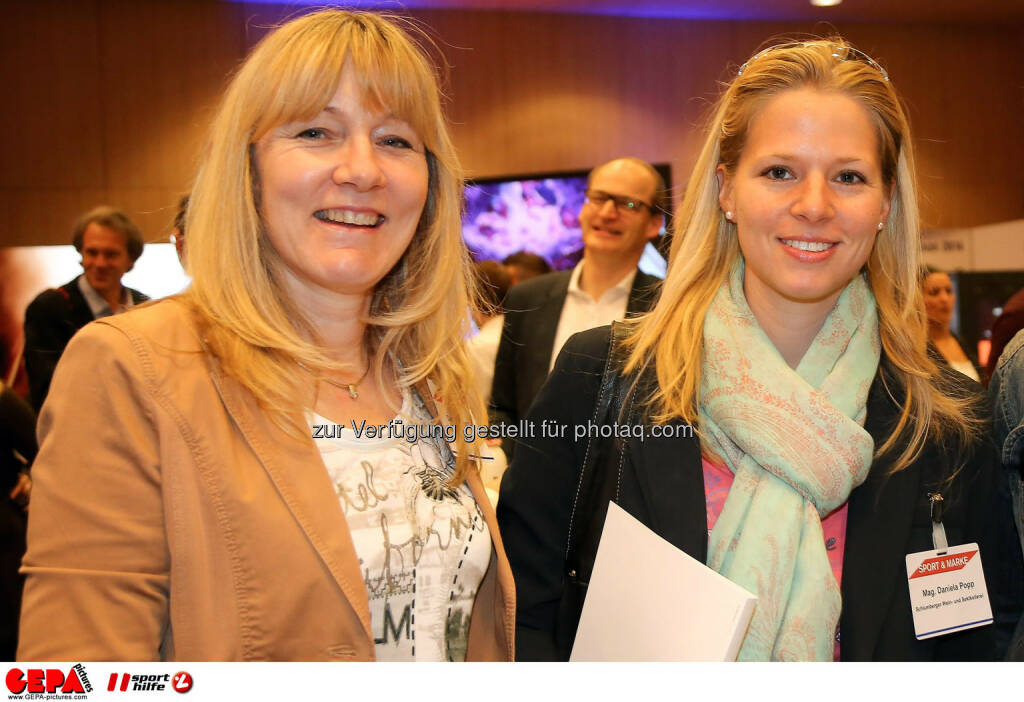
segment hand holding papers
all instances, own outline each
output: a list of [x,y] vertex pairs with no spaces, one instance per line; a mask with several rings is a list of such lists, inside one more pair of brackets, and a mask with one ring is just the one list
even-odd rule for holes
[[614,503],[610,503],[570,661],[720,661],[735,660],[754,610],[757,598],[658,536]]

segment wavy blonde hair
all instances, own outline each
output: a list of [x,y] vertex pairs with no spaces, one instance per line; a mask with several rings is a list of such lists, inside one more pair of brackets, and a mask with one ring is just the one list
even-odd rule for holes
[[840,93],[855,99],[864,107],[877,132],[883,180],[892,184],[890,213],[885,227],[878,236],[865,268],[876,300],[882,346],[896,379],[902,409],[898,423],[876,454],[893,450],[905,435],[905,445],[893,462],[894,473],[918,458],[928,438],[954,433],[967,442],[976,423],[967,401],[946,383],[938,381],[938,368],[927,352],[927,327],[919,281],[921,250],[913,152],[907,115],[887,75],[873,60],[838,37],[777,45],[755,55],[726,87],[711,116],[707,136],[686,189],[683,204],[676,219],[667,275],[657,304],[650,314],[636,322],[626,346],[629,352],[624,372],[631,373],[653,367],[658,386],[648,405],[655,422],[679,417],[697,426],[704,319],[714,297],[740,254],[736,225],[725,218],[719,203],[718,165],[731,174],[737,166],[752,119],[767,102],[784,91],[803,88]]
[[[290,21],[263,38],[234,76],[215,116],[191,194],[186,223],[190,287],[183,298],[199,320],[207,347],[218,357],[224,370],[247,388],[279,425],[294,433],[309,435],[305,427],[296,425],[295,412],[312,402],[312,392],[298,364],[319,375],[345,367],[331,360],[319,344],[311,322],[286,293],[281,281],[283,264],[265,233],[259,206],[259,176],[253,146],[273,128],[319,115],[335,93],[346,64],[354,70],[366,104],[384,106],[398,118],[408,122],[424,142],[429,176],[428,195],[417,229],[405,253],[374,289],[363,343],[378,383],[390,373],[402,388],[418,388],[428,405],[432,395],[442,400],[442,415],[435,419],[461,427],[486,413],[472,383],[472,371],[463,341],[469,329],[468,314],[474,295],[468,255],[461,239],[462,173],[443,115],[438,77],[424,50],[400,27],[398,18],[360,12],[321,10]],[[455,482],[461,482],[473,464],[468,457],[475,452],[459,431]]]

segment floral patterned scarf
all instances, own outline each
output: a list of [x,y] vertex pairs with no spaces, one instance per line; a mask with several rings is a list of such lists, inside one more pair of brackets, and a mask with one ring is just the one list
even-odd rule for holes
[[875,299],[861,274],[846,286],[795,371],[791,369],[760,327],[748,305],[743,291],[744,265],[741,258],[715,297],[704,321],[700,418],[704,446],[723,458],[736,477],[710,537],[708,566],[759,596],[757,607],[739,654],[739,660],[832,660],[835,627],[841,610],[841,596],[824,547],[821,519],[846,502],[851,491],[868,477],[875,443],[864,429],[867,395],[879,364],[880,346]]

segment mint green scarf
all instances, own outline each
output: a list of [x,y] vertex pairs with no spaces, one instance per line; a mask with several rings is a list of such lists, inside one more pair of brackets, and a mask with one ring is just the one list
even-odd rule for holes
[[790,368],[760,327],[748,305],[743,291],[744,265],[741,258],[714,299],[704,321],[700,413],[703,445],[725,460],[735,477],[722,511],[710,535],[708,565],[760,598],[739,655],[739,660],[832,660],[835,634],[842,599],[825,550],[821,519],[846,502],[851,491],[867,478],[875,444],[863,427],[868,393],[879,363],[880,347],[875,299],[861,274],[847,285],[796,370]]

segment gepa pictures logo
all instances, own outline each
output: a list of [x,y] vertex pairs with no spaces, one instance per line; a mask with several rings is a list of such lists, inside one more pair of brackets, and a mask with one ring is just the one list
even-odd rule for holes
[[62,669],[52,668],[45,669],[37,668],[31,668],[24,670],[17,668],[13,668],[8,671],[5,679],[8,690],[16,695],[27,693],[40,693],[69,695],[76,693],[83,694],[93,691],[83,665],[78,663],[66,672]]

